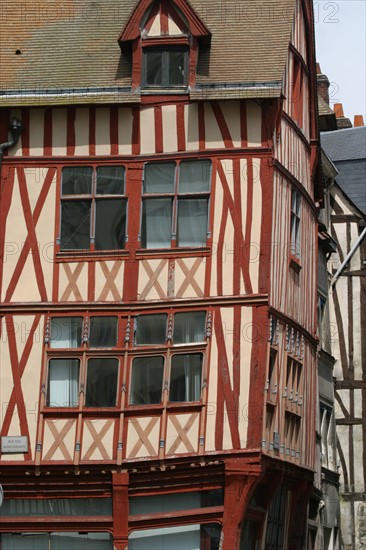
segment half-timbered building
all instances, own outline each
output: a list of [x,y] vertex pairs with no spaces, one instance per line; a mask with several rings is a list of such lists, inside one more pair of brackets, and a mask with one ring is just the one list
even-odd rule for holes
[[26,2],[3,5],[3,20],[9,31],[2,47],[1,172],[1,456],[0,479],[6,497],[0,512],[1,550],[33,548],[144,549],[299,549],[306,545],[308,504],[313,485],[316,455],[317,387],[317,204],[323,200],[319,183],[312,3],[308,0],[221,2],[216,5],[204,0],[125,0],[46,2]]
[[337,444],[339,460],[341,507],[341,532],[342,544],[345,549],[362,548],[366,540],[365,518],[366,514],[365,495],[366,466],[365,425],[366,397],[365,369],[366,363],[365,327],[366,281],[366,190],[365,186],[366,170],[366,126],[361,126],[329,133],[322,134],[322,145],[334,162],[339,172],[336,178],[336,183],[330,188],[332,235],[337,244],[337,253],[331,263],[332,276],[330,329],[329,334],[332,341],[332,352],[336,359],[335,370],[336,380],[335,407],[337,430]]

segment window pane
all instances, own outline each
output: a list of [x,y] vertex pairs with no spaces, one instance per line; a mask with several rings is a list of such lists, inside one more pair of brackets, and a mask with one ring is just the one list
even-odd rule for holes
[[0,510],[0,517],[17,516],[28,516],[32,517],[43,516],[105,516],[112,515],[112,498],[87,498],[78,499],[72,498],[62,498],[22,499],[5,499]]
[[107,166],[105,167],[97,167],[97,179],[96,194],[124,194],[124,175],[125,171],[123,166]]
[[90,241],[90,211],[91,201],[69,201],[62,203],[61,214],[61,250],[76,249],[89,249]]
[[62,195],[83,194],[91,194],[92,190],[92,167],[67,167],[62,169]]
[[90,347],[115,347],[117,340],[117,317],[99,317],[95,316],[90,318],[90,326],[89,343]]
[[141,315],[136,318],[136,324],[135,345],[165,344],[166,336],[167,314],[153,314],[151,315]]
[[206,314],[203,310],[198,312],[190,312],[178,313],[174,315],[174,330],[173,339],[175,344],[201,342],[205,340],[205,324]]
[[211,523],[207,524],[178,525],[171,527],[149,529],[134,531],[129,535],[128,542],[128,546],[129,550],[161,550],[165,549],[174,550],[218,550],[219,548],[221,533],[221,527],[217,524]]
[[172,360],[170,391],[169,401],[176,402],[199,401],[201,392],[202,357],[202,354],[186,354],[182,355],[173,355]]
[[211,169],[211,163],[208,159],[203,161],[187,161],[181,162],[179,169],[179,193],[189,193],[208,192],[210,191]]
[[179,246],[202,246],[206,245],[207,235],[207,221],[208,199],[179,199],[178,204],[178,215],[177,238],[177,242]]
[[86,406],[91,407],[112,407],[116,405],[117,382],[118,374],[118,359],[114,358],[97,358],[88,360],[86,394]]
[[79,359],[51,359],[49,362],[49,378],[48,383],[47,406],[56,407],[74,407],[78,405],[78,388],[80,363]]
[[130,404],[136,405],[157,404],[161,402],[162,387],[164,364],[164,358],[160,356],[155,356],[151,357],[141,357],[133,359],[132,368],[131,385],[130,400]]
[[80,347],[81,343],[82,319],[81,317],[57,317],[51,319],[51,327],[50,348],[73,348]]
[[186,51],[181,51],[172,50],[168,51],[169,67],[168,84],[175,85],[185,85],[187,81],[186,66]]
[[162,51],[145,51],[144,56],[145,65],[146,71],[146,85],[153,85],[162,86]]
[[51,541],[50,550],[113,550],[113,545],[111,535],[107,533],[90,533],[68,532],[53,532],[50,537]]
[[144,193],[174,193],[175,177],[175,163],[152,163],[145,165],[144,186]]
[[126,214],[126,200],[96,200],[96,207],[95,240],[95,246],[96,250],[114,250],[124,248],[125,240]]
[[151,248],[170,247],[171,243],[172,223],[172,199],[151,199],[143,201],[142,228],[142,248]]
[[49,550],[49,533],[22,533],[18,534],[12,533],[2,534],[1,535],[1,550]]
[[217,490],[199,491],[160,495],[156,495],[136,497],[129,498],[129,513],[133,515],[142,514],[160,513],[187,510],[197,508],[204,508],[210,506],[221,506],[224,502],[224,493],[222,489]]

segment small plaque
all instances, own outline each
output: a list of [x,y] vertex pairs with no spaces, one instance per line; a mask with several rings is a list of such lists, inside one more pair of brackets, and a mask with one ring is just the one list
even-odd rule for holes
[[14,454],[21,453],[28,453],[28,440],[27,436],[1,436],[1,452],[4,453]]

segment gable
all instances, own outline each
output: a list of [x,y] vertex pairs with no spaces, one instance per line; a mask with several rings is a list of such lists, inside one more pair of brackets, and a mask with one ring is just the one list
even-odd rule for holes
[[210,40],[211,34],[209,30],[190,5],[186,0],[140,0],[131,15],[119,38],[119,42],[122,50],[124,49],[125,45],[135,40],[141,36],[170,36],[185,35],[189,34],[197,38],[204,39],[207,45]]
[[189,32],[189,25],[182,14],[179,14],[175,6],[167,0],[157,1],[154,2],[149,11],[143,19],[141,27],[141,33],[143,37],[170,36],[187,36]]

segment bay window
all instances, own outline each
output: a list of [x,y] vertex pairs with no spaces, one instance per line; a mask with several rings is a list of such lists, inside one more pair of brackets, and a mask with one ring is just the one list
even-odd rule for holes
[[[137,315],[133,318],[124,316],[93,315],[61,317],[51,317],[46,338],[47,373],[45,375],[46,407],[98,407],[107,408],[116,407],[121,384],[126,385],[129,406],[156,405],[164,403],[198,403],[201,399],[201,391],[204,368],[204,359],[207,342],[206,329],[206,311],[182,311],[184,312],[141,314]],[[127,327],[127,324],[134,327],[132,341],[124,339],[120,341],[118,326]],[[122,374],[125,365],[127,370]]]
[[143,186],[142,207],[141,239],[143,248],[165,248],[173,246],[186,247],[206,246],[208,230],[208,213],[211,176],[211,162],[207,160],[195,160],[191,161],[149,163],[145,165]]
[[125,169],[121,166],[101,166],[94,168],[86,166],[82,167],[63,167],[61,182],[61,208],[60,247],[61,251],[70,250],[115,250],[124,248],[126,231],[126,207],[127,201],[125,195]]

